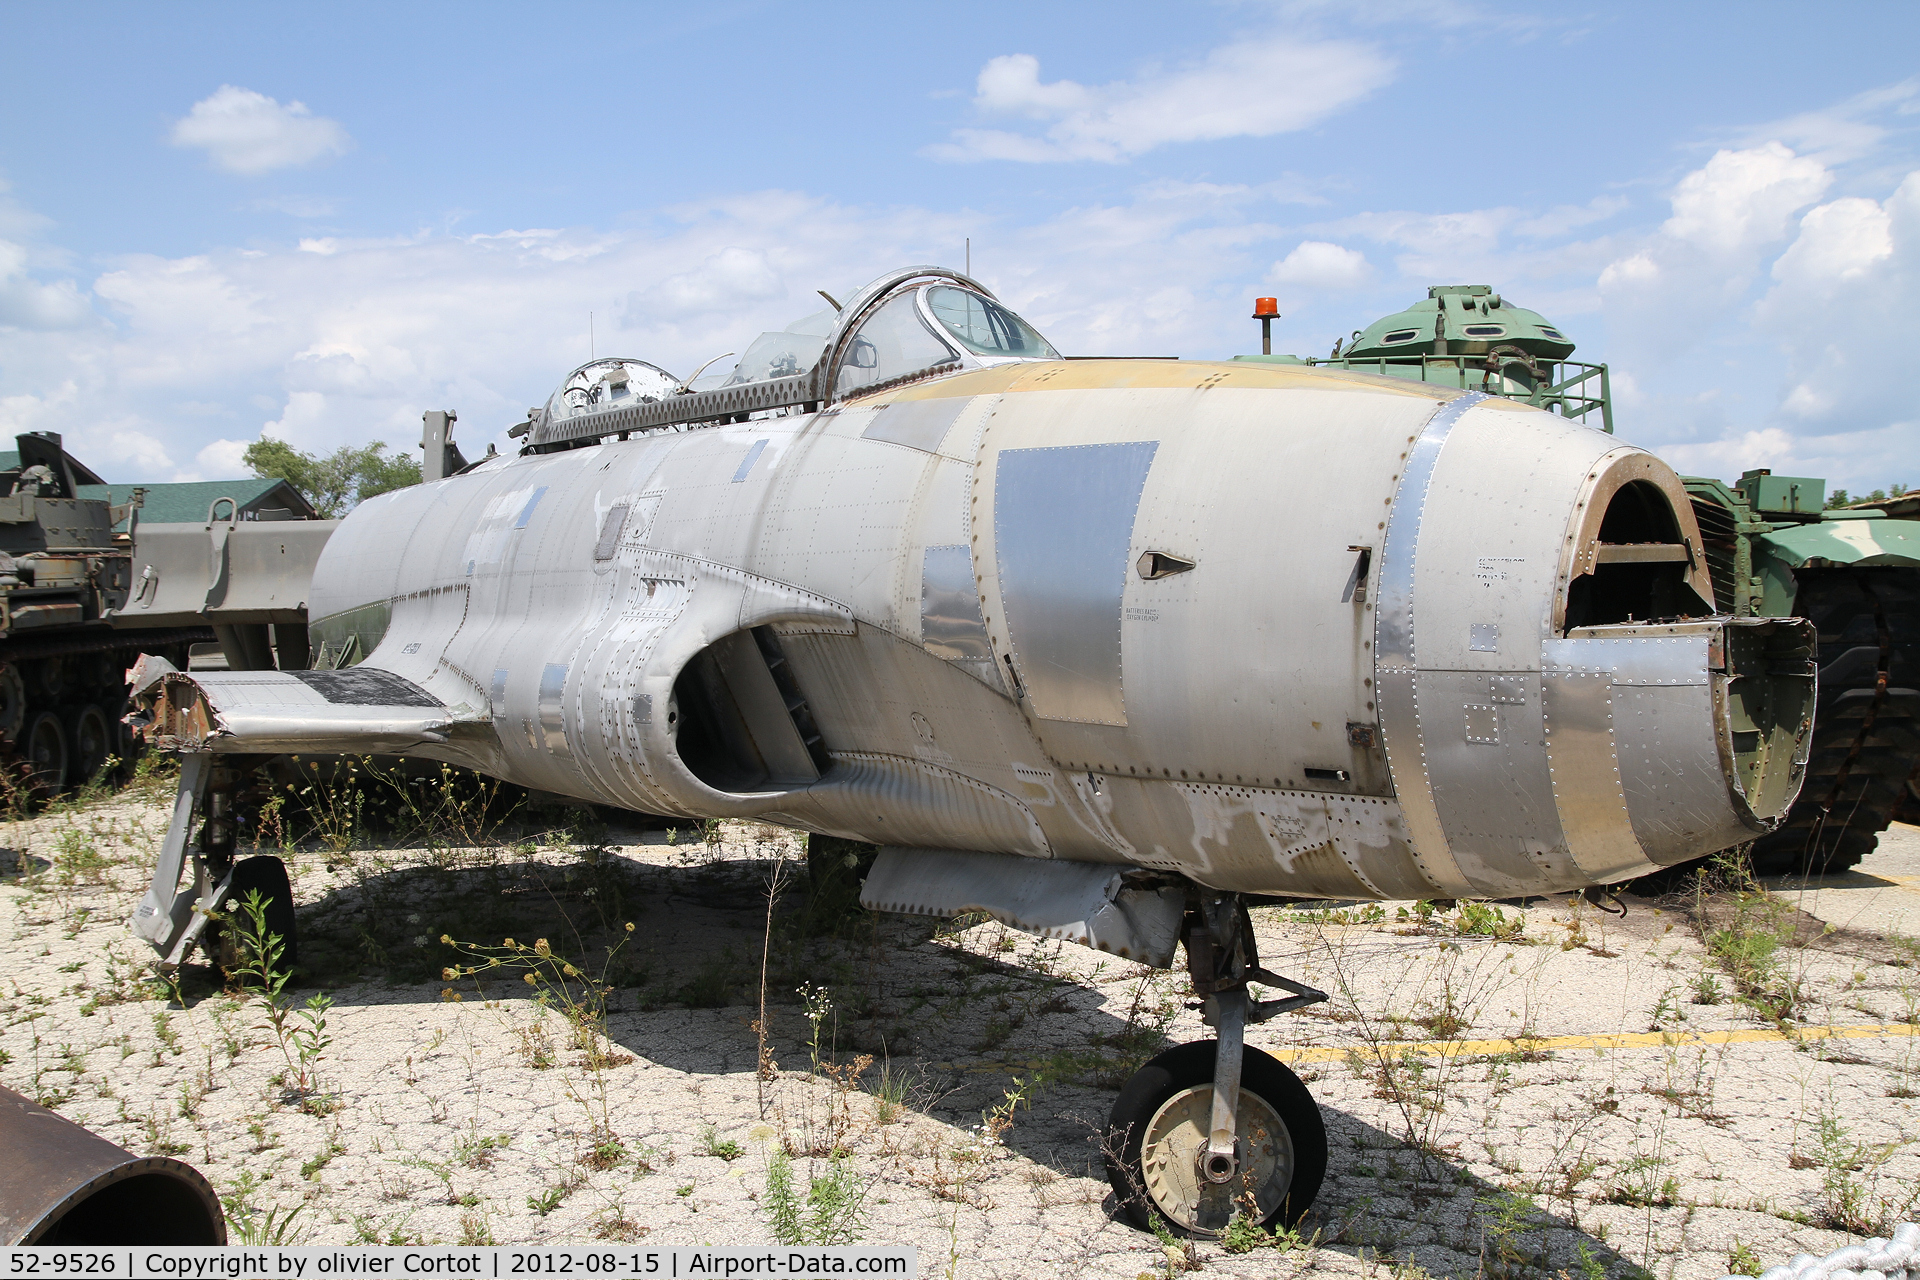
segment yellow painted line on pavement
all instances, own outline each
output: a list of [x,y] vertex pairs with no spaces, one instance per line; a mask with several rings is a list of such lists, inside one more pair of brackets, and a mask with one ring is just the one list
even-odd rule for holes
[[[1902,1023],[1807,1027],[1784,1031],[1768,1027],[1714,1032],[1662,1032],[1423,1042],[1396,1041],[1338,1046],[1284,1047],[1248,1043],[1291,1065],[1343,1061],[1351,1054],[1365,1058],[1376,1052],[1382,1055],[1452,1057],[1495,1056],[1514,1053],[1539,1053],[1562,1050],[1607,1050],[1751,1043],[1806,1043],[1829,1039],[1845,1040],[1920,1036],[1920,1025]],[[942,1061],[925,1064],[931,1069],[975,1073],[1039,1069],[1047,1065],[1043,1060],[1012,1060]]]
[[1345,1060],[1349,1054],[1451,1057],[1460,1056],[1489,1056],[1569,1050],[1591,1050],[1597,1052],[1620,1049],[1770,1042],[1804,1043],[1827,1039],[1864,1039],[1920,1036],[1920,1026],[1904,1023],[1803,1027],[1785,1031],[1773,1028],[1751,1028],[1731,1031],[1622,1033],[1605,1035],[1574,1035],[1530,1038],[1412,1042],[1384,1041],[1374,1044],[1293,1048],[1271,1047],[1265,1051],[1288,1063],[1309,1063]]

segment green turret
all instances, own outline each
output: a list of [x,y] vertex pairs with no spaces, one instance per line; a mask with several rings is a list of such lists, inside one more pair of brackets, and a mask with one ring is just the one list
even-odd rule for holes
[[1513,306],[1485,285],[1431,286],[1426,299],[1354,333],[1343,351],[1337,342],[1332,357],[1427,356],[1479,356],[1512,353],[1524,358],[1517,363],[1558,362],[1570,357],[1576,346],[1537,312]]
[[1431,286],[1427,298],[1353,333],[1345,343],[1336,340],[1329,358],[1304,360],[1293,355],[1241,355],[1237,360],[1328,366],[1488,392],[1526,403],[1612,431],[1607,366],[1570,361],[1575,344],[1539,313],[1514,306],[1486,285]]

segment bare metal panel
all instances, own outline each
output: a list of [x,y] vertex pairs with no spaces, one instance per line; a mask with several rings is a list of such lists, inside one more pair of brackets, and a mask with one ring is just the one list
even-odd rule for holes
[[745,481],[759,458],[766,450],[768,443],[766,437],[754,441],[732,478],[732,482],[740,483]]
[[1756,833],[1742,820],[1732,803],[1719,752],[1711,689],[1703,682],[1680,685],[1625,684],[1616,676],[1613,692],[1614,727],[1624,792],[1635,836],[1649,858],[1664,865],[1698,856],[1700,850],[1716,843],[1724,848],[1753,838]]
[[566,664],[546,664],[543,669],[539,689],[538,713],[543,745],[550,751],[563,754],[568,752],[565,730],[563,698],[568,668]]
[[1471,392],[1442,404],[1430,419],[1409,452],[1389,514],[1381,555],[1374,644],[1379,716],[1390,772],[1409,832],[1416,862],[1439,890],[1469,896],[1474,890],[1447,848],[1446,838],[1427,778],[1415,684],[1414,586],[1417,554],[1428,493],[1440,454],[1457,420],[1487,396]]
[[1125,869],[1113,865],[1023,858],[1016,855],[888,846],[879,853],[860,893],[862,905],[878,910],[944,917],[978,909],[1022,931],[1073,941],[1161,968],[1172,963],[1184,908],[1184,893],[1181,889],[1138,890],[1125,887]]
[[895,840],[928,847],[983,846],[1044,858],[1054,852],[1032,809],[1018,798],[955,769],[925,761],[885,753],[834,753],[832,766],[818,783],[783,800],[780,815],[767,815],[777,822],[783,815],[798,818],[803,825],[868,841]]
[[595,546],[593,556],[597,563],[612,560],[625,528],[630,508],[628,503],[618,503],[609,508],[603,520],[599,538]]
[[159,687],[150,687],[144,698],[155,718],[159,744],[167,749],[239,753],[404,751],[412,747],[446,742],[452,721],[450,710],[415,685],[391,673],[372,668],[358,668],[351,672],[274,671],[169,673]]
[[994,502],[995,540],[1001,589],[1017,669],[1034,715],[1044,719],[1119,725],[1126,724],[1120,648],[1122,595],[1131,561],[1130,546],[1136,510],[1158,443],[1140,442],[1005,450],[998,455]]
[[[1613,883],[1653,869],[1635,837],[1615,755],[1612,674],[1610,670],[1565,665],[1551,666],[1542,674],[1548,751],[1556,799],[1567,846],[1577,865],[1597,883]],[[1548,662],[1552,663],[1554,642],[1549,642]]]
[[1483,892],[1523,892],[1542,873],[1570,871],[1555,805],[1554,777],[1549,769],[1541,717],[1540,677],[1534,672],[1517,672],[1495,678],[1479,672],[1425,670],[1418,675],[1419,725],[1435,808],[1454,859]]
[[921,606],[922,642],[928,651],[943,659],[958,661],[982,660],[992,665],[994,657],[985,627],[970,551],[966,545],[931,546],[924,548]]
[[864,438],[906,446],[931,453],[938,451],[948,431],[972,401],[970,397],[953,397],[929,400],[899,401],[880,407],[862,434]]

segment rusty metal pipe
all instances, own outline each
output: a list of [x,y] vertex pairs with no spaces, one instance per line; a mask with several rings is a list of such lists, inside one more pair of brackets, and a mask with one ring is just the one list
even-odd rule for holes
[[0,1091],[0,1243],[26,1245],[225,1245],[226,1228],[218,1197],[205,1178],[185,1162],[165,1157],[139,1157],[8,1089]]

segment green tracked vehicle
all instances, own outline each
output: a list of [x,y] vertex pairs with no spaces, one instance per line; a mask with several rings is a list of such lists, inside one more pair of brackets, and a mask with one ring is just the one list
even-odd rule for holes
[[185,667],[189,644],[213,636],[204,627],[130,633],[113,630],[105,616],[126,602],[131,582],[131,548],[115,526],[128,521],[132,507],[81,495],[83,486],[100,485],[100,479],[65,452],[58,434],[19,434],[13,456],[0,452],[0,808],[91,780],[111,755],[127,760],[134,745],[120,718],[125,710],[124,670],[142,650],[164,654]]
[[1742,615],[1807,617],[1818,630],[1816,720],[1805,782],[1785,824],[1752,847],[1752,868],[1761,876],[1829,872],[1855,866],[1894,819],[1920,820],[1914,797],[1920,744],[1920,504],[1902,500],[1829,510],[1824,479],[1775,475],[1758,468],[1731,485],[1705,478],[1684,477],[1700,525],[1719,608]]
[[[1759,468],[1732,482],[1683,476],[1700,527],[1719,611],[1740,616],[1805,616],[1816,623],[1819,637],[1817,711],[1805,783],[1783,826],[1751,846],[1752,869],[1762,875],[1821,873],[1850,868],[1875,847],[1879,834],[1894,820],[1920,821],[1920,548],[1920,500],[1910,495],[1828,511],[1823,479],[1774,475]],[[1575,345],[1558,326],[1481,285],[1432,287],[1426,299],[1352,334],[1323,359],[1271,354],[1237,356],[1238,360],[1337,367],[1501,395],[1612,432],[1608,366],[1571,361]],[[1259,299],[1253,316],[1269,327],[1276,314],[1273,299]]]

